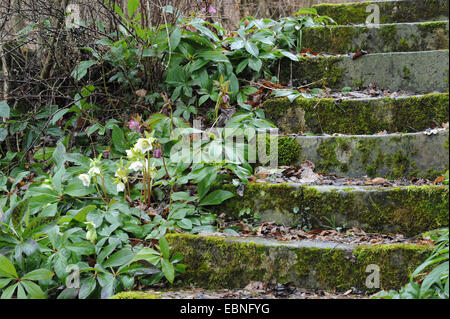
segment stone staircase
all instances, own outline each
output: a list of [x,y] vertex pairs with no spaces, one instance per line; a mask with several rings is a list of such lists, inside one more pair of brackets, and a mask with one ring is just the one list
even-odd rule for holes
[[[410,92],[397,97],[389,96],[347,99],[339,98],[300,98],[291,104],[286,98],[266,101],[264,108],[267,116],[285,133],[293,136],[302,149],[294,165],[310,159],[316,166],[316,171],[348,177],[361,177],[365,176],[393,178],[435,177],[443,174],[449,167],[448,128],[424,131],[449,120],[448,75],[449,70],[448,51],[448,0],[401,0],[316,6],[319,14],[331,16],[340,25],[306,30],[303,36],[304,46],[316,52],[325,51],[328,55],[308,56],[281,68],[280,79],[285,82],[316,83],[318,87],[328,87],[338,91],[345,87],[358,88],[374,83],[382,90]],[[354,245],[309,240],[285,242],[258,238],[226,238],[207,236],[175,234],[167,237],[175,250],[183,253],[187,266],[186,281],[198,286],[212,288],[232,288],[243,287],[251,281],[261,281],[269,283],[288,283],[302,288],[344,291],[351,288],[366,292],[399,288],[409,281],[409,275],[429,254],[431,247],[411,244]],[[388,233],[394,232],[412,236],[441,227],[448,227],[449,215],[449,187],[443,185],[388,187],[366,186],[340,186],[256,183],[251,183],[240,193],[223,204],[219,212],[238,218],[241,210],[247,208],[261,216],[261,221],[273,221],[288,226],[298,225],[306,216],[314,227],[321,227],[319,222],[324,217],[335,220],[337,224],[360,228],[367,232]],[[377,28],[364,25],[367,16],[366,9],[369,3],[379,5],[381,25]],[[380,268],[380,287],[367,286],[367,279],[372,265]],[[369,53],[355,59],[347,54],[363,49]],[[230,185],[229,190],[236,192],[235,187]],[[385,130],[390,133],[378,134]]]

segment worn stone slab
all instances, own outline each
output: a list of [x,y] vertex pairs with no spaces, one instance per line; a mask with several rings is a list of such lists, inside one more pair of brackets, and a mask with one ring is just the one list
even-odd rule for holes
[[297,136],[296,140],[302,149],[297,165],[305,160],[309,160],[316,164],[316,171],[323,171],[329,174],[335,174],[339,176],[360,177],[367,175],[373,177],[385,177],[393,179],[403,177],[411,177],[434,178],[440,175],[449,168],[449,151],[448,147],[449,135],[449,130],[441,130],[437,134],[427,135],[423,133],[392,134],[380,135],[324,136]]
[[365,24],[367,19],[375,11],[367,6],[376,5],[379,9],[380,24],[407,22],[428,21],[437,20],[448,20],[449,4],[449,0],[395,0],[393,1],[371,1],[358,3],[344,4],[321,4],[313,6],[317,11],[319,15],[324,15],[332,17],[339,25],[354,24]]
[[309,48],[314,52],[325,52],[331,54],[345,54],[362,50],[372,53],[395,52],[406,52],[449,49],[449,26],[448,21],[437,21],[435,22],[427,22],[388,24],[376,26],[359,25],[353,26],[333,26],[308,28],[303,31],[302,42],[303,47]]
[[[373,292],[382,289],[397,289],[408,282],[408,277],[419,264],[423,262],[431,251],[431,247],[411,245],[389,245],[346,247],[324,243],[314,242],[280,242],[272,240],[249,238],[226,238],[199,236],[180,234],[169,234],[167,238],[174,251],[182,253],[184,258],[183,263],[187,266],[186,273],[183,277],[184,283],[211,289],[229,288],[242,288],[252,281],[259,281],[267,283],[289,283],[300,288],[334,291],[345,291],[353,287],[366,292]],[[374,289],[366,286],[366,280],[371,271],[366,272],[369,265],[378,265],[380,273],[380,287]]]
[[285,133],[295,134],[299,133],[330,134],[336,133],[349,134],[374,134],[386,130],[390,132],[415,132],[425,130],[433,125],[449,122],[449,93],[438,93],[418,96],[407,96],[395,98],[390,97],[361,99],[298,98],[292,103],[286,98],[269,100],[264,103],[264,110],[267,118]]
[[292,62],[292,68],[289,60],[285,60],[280,70],[280,80],[283,84],[293,80],[295,86],[314,82],[313,88],[325,86],[332,88],[355,87],[365,87],[374,82],[382,89],[386,89],[392,92],[402,90],[419,94],[437,92],[448,92],[449,60],[448,50],[438,50],[435,51],[384,53],[368,54],[353,60],[350,56],[323,56],[303,57],[299,58],[299,62]]
[[292,183],[286,184],[251,183],[245,186],[244,192],[241,197],[232,185],[226,185],[225,189],[235,193],[235,197],[226,201],[217,209],[217,213],[225,213],[229,216],[238,218],[240,210],[247,209],[261,216],[261,222],[275,222],[288,226],[297,226],[318,229],[322,229],[333,226],[329,221],[334,220],[335,226],[345,228],[358,227],[368,232],[387,233],[400,233],[410,236],[416,235],[430,230],[448,226],[449,212],[449,186],[418,186],[396,187],[358,186],[309,186]]

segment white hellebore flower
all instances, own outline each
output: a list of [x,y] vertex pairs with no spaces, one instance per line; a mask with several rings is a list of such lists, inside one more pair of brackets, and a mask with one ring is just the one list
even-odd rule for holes
[[140,152],[145,154],[146,153],[151,150],[152,150],[152,142],[153,142],[151,138],[139,138],[135,146],[135,149]]
[[92,167],[88,172],[89,175],[92,176],[100,175],[101,173],[100,168],[98,167]]
[[135,161],[130,164],[129,169],[133,171],[142,171],[143,167],[143,163],[140,161]]
[[89,187],[90,185],[91,179],[89,175],[87,174],[82,174],[78,176],[78,177],[82,182],[85,187]]
[[125,189],[125,184],[123,182],[119,182],[117,185],[117,192],[123,192]]

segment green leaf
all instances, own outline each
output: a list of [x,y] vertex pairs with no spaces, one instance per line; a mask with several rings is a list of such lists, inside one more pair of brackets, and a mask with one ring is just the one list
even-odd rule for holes
[[42,149],[41,147],[38,151],[34,153],[33,158],[33,159],[38,160],[45,161],[51,158],[55,149],[56,148],[50,147],[43,147]]
[[221,63],[228,63],[229,61],[229,60],[225,55],[218,51],[205,51],[198,54],[197,53],[197,57],[205,58],[206,59],[214,62]]
[[124,248],[110,256],[103,264],[104,267],[117,267],[122,266],[128,264],[132,261],[135,256],[135,254],[132,250],[128,248]]
[[170,283],[173,283],[175,274],[174,267],[167,259],[162,259],[161,262],[162,270],[164,274],[164,275]]
[[37,269],[35,270],[30,272],[23,276],[22,279],[32,280],[36,281],[49,279],[53,277],[54,275],[54,273],[46,269]]
[[0,254],[0,274],[4,273],[5,274],[9,277],[14,278],[18,278],[18,276],[16,270],[14,266],[10,260],[4,256]]
[[249,63],[250,59],[246,59],[242,61],[241,61],[236,68],[236,74],[238,74],[242,72],[247,66]]
[[170,255],[170,249],[169,245],[167,241],[163,236],[161,239],[160,237],[159,244],[160,250],[162,254],[164,259],[169,259]]
[[446,275],[447,275],[448,278],[449,268],[449,263],[448,261],[446,262],[441,264],[434,269],[425,277],[423,281],[420,289],[420,293],[421,295],[425,295],[426,293],[430,288],[433,284],[440,284],[441,282],[441,278]]
[[24,287],[27,292],[32,298],[37,299],[45,299],[45,295],[41,288],[36,284],[34,282],[28,281],[22,281],[21,283]]
[[261,70],[262,66],[262,61],[258,58],[253,58],[249,59],[249,67],[253,70],[257,72],[259,72]]
[[170,45],[172,52],[177,48],[180,42],[181,38],[181,29],[177,27],[172,33],[170,36]]
[[83,279],[83,283],[80,288],[79,294],[79,298],[81,299],[85,299],[89,297],[95,289],[96,287],[96,279],[90,276],[84,280]]
[[137,261],[144,260],[150,263],[155,265],[160,259],[160,253],[159,253],[153,249],[146,247],[142,248],[131,261],[130,263],[136,262]]
[[287,51],[281,50],[283,51],[280,51],[282,55],[292,60],[293,61],[298,62],[298,56]]
[[16,288],[19,284],[20,283],[13,284],[15,285],[10,286],[4,290],[1,296],[1,299],[11,299],[11,298],[13,295]]
[[13,279],[11,278],[3,278],[5,279],[0,279],[0,289],[1,289],[7,286]]
[[51,179],[52,179],[52,185],[59,195],[62,195],[62,179],[66,171],[64,166],[62,165]]
[[192,229],[193,226],[191,221],[189,220],[190,219],[185,218],[181,219],[181,220],[177,222],[177,225],[181,228],[188,230]]
[[93,185],[89,187],[85,187],[82,183],[78,178],[74,178],[74,180],[68,185],[64,188],[64,193],[71,196],[76,197],[81,197],[86,196],[95,192],[95,189]]
[[10,108],[6,101],[1,101],[0,104],[0,119],[1,117],[5,118],[9,118],[10,116]]
[[247,51],[249,53],[255,57],[258,58],[259,56],[259,50],[257,46],[254,42],[249,42],[248,40],[245,44],[245,48]]
[[115,124],[112,130],[112,140],[114,144],[114,147],[119,151],[123,152],[125,149],[126,148],[125,143],[125,137],[123,132],[121,128],[120,128],[116,125]]
[[6,138],[8,134],[8,130],[4,128],[0,127],[0,142],[3,142]]
[[235,196],[234,194],[228,191],[222,190],[216,190],[209,194],[203,199],[201,200],[199,205],[202,206],[216,205],[220,204],[224,201]]
[[130,17],[131,19],[139,7],[139,0],[128,0],[128,5],[127,7],[129,19]]
[[85,222],[86,220],[87,215],[95,209],[98,208],[94,205],[88,205],[78,211],[76,215],[72,218],[75,220],[81,222]]
[[75,68],[71,74],[72,77],[79,81],[86,75],[89,68],[94,65],[97,64],[97,61],[93,60],[89,60],[87,61],[83,61]]
[[81,242],[79,242],[67,245],[66,248],[75,253],[75,254],[80,256],[83,255],[87,256],[91,255],[95,253],[95,248],[93,244],[89,242],[85,241]]

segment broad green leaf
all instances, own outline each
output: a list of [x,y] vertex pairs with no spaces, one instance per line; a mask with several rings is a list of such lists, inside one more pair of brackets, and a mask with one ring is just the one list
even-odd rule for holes
[[55,149],[56,148],[50,147],[43,147],[45,148],[40,148],[38,151],[34,153],[33,158],[33,159],[43,161],[45,161],[51,158]]
[[13,279],[11,278],[3,278],[5,279],[0,279],[0,289],[1,289],[7,286]]
[[153,249],[146,247],[142,248],[131,261],[130,263],[131,263],[142,260],[146,261],[154,265],[156,265],[160,259],[160,253],[159,253]]
[[159,241],[159,245],[162,255],[164,259],[169,259],[170,255],[170,249],[169,245],[167,241],[163,236]]
[[82,255],[88,256],[94,254],[95,252],[95,248],[93,244],[87,241],[82,241],[84,242],[80,242],[69,244],[65,247],[77,255],[81,256]]
[[177,27],[175,29],[170,36],[170,47],[173,52],[178,46],[180,42],[181,38],[181,29]]
[[164,275],[170,283],[173,283],[175,274],[174,267],[168,260],[163,258],[162,260],[161,258],[162,273],[163,271]]
[[83,61],[75,68],[71,74],[72,77],[79,81],[86,76],[88,69],[94,65],[97,64],[97,61],[93,60],[89,60],[87,61]]
[[250,59],[249,60],[249,64],[248,64],[251,69],[257,72],[259,72],[261,70],[262,66],[262,61],[258,58],[252,58]]
[[125,141],[125,137],[123,132],[121,128],[120,128],[116,125],[115,124],[112,130],[112,140],[114,144],[114,147],[119,151],[124,152],[125,148],[126,148]]
[[73,181],[68,185],[64,188],[64,193],[71,196],[76,197],[82,197],[96,192],[95,188],[92,184],[88,187],[87,187],[82,184],[81,180],[78,179],[78,177],[75,177]]
[[84,280],[80,288],[79,294],[79,298],[81,299],[85,299],[88,298],[95,289],[96,287],[96,279],[91,276]]
[[257,46],[254,42],[250,42],[249,41],[245,42],[245,48],[249,54],[250,53],[253,56],[257,58],[259,57],[259,50]]
[[0,254],[0,274],[3,273],[12,278],[18,278],[18,276],[16,270],[14,266],[10,260],[4,256]]
[[62,195],[62,179],[66,171],[64,166],[62,164],[59,169],[57,171],[52,177],[52,185],[59,195]]
[[189,219],[185,218],[182,219],[177,222],[177,224],[178,226],[184,229],[188,230],[192,229],[193,226],[192,223]]
[[0,118],[9,118],[10,116],[10,108],[6,101],[0,101]]
[[130,249],[129,248],[125,248],[110,256],[103,264],[104,267],[119,267],[130,263],[133,258],[135,257],[135,253]]
[[10,286],[4,290],[1,296],[1,299],[11,299],[15,291],[15,290],[19,284],[20,283],[16,283],[16,284]]
[[209,194],[203,199],[200,202],[200,206],[203,206],[216,205],[220,204],[224,201],[235,196],[234,194],[228,191],[222,190],[216,190]]
[[128,9],[128,14],[129,18],[132,18],[139,7],[139,0],[128,0],[127,11]]
[[204,58],[211,61],[219,63],[228,63],[229,61],[229,60],[225,55],[220,52],[216,51],[205,51],[198,54],[197,53],[197,57]]
[[37,269],[35,270],[30,272],[23,276],[22,279],[31,280],[36,281],[49,279],[53,277],[54,275],[54,273],[46,269]]
[[29,295],[30,296],[35,299],[45,299],[45,295],[41,288],[36,284],[33,282],[24,280],[21,283]]

